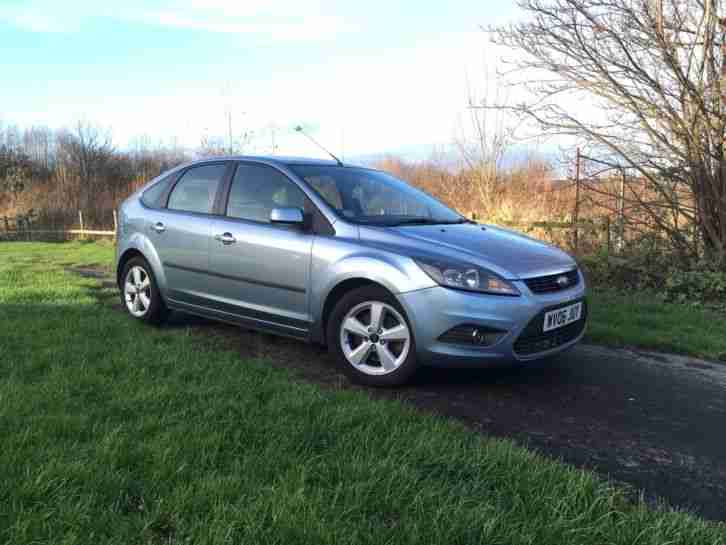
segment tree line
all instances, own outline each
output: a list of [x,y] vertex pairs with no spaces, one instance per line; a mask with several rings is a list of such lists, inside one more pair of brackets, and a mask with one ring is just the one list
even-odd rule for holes
[[[215,156],[228,154],[230,149],[203,137],[197,150],[186,150],[172,146],[151,145],[148,139],[138,141],[128,149],[118,149],[113,143],[110,132],[84,121],[71,129],[54,130],[35,127],[22,130],[14,126],[0,127],[0,216],[21,217],[31,213],[36,229],[65,229],[77,227],[79,210],[83,212],[85,227],[109,229],[112,225],[113,211],[125,197],[152,178],[177,165],[201,156]],[[505,163],[504,159],[509,145],[503,133],[489,141],[483,130],[476,129],[474,137],[457,139],[453,152],[433,154],[424,160],[410,161],[391,155],[375,161],[370,165],[387,171],[435,196],[463,214],[485,222],[501,224],[526,231],[567,248],[572,248],[573,229],[532,227],[542,222],[564,228],[572,221],[576,191],[573,180],[561,179],[552,163],[535,154]],[[582,193],[580,220],[589,221],[616,214],[618,206],[603,189],[613,186],[600,181],[596,190]],[[607,237],[598,231],[592,231],[580,250],[595,251]],[[484,122],[485,112],[477,112],[473,120],[475,127]],[[630,220],[642,217],[629,207],[627,213]]]
[[44,127],[33,127],[22,130],[15,126],[0,126],[0,210],[5,215],[25,214],[32,212],[41,224],[62,226],[72,224],[77,216],[78,210],[82,210],[89,224],[110,225],[111,211],[134,189],[160,173],[191,158],[190,154],[179,148],[150,145],[149,141],[139,140],[131,149],[121,150],[114,145],[111,132],[87,122],[79,122],[71,129],[54,130]]

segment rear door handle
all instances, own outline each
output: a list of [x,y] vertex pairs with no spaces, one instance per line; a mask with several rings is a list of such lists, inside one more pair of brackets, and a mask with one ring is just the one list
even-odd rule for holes
[[152,229],[156,231],[157,233],[161,233],[165,231],[165,227],[163,223],[159,222],[158,222],[153,225],[152,224]]
[[231,233],[227,232],[226,232],[222,234],[217,234],[214,238],[218,241],[219,241],[226,245],[236,243],[236,239],[235,238]]

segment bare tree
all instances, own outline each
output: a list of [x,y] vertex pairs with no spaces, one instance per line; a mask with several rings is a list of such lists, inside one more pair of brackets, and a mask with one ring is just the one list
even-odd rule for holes
[[75,178],[79,184],[77,199],[77,206],[86,209],[93,209],[99,193],[110,181],[109,171],[112,170],[115,151],[110,133],[88,123],[78,122],[74,132],[62,131],[57,136],[58,155],[63,164],[65,176]]
[[502,109],[492,107],[505,103],[502,86],[497,78],[489,70],[485,59],[483,66],[484,79],[480,89],[475,89],[471,82],[467,82],[467,110],[460,123],[459,133],[454,141],[469,177],[471,185],[475,188],[479,204],[474,207],[486,212],[494,203],[502,165],[506,153],[512,144],[514,130],[511,121]]
[[52,155],[53,135],[51,130],[46,127],[34,127],[24,130],[23,137],[23,149],[36,168],[46,175],[52,167],[51,161]]
[[519,5],[529,17],[523,22],[493,30],[495,43],[512,48],[517,54],[510,64],[516,83],[529,92],[530,100],[506,108],[535,123],[546,135],[572,135],[579,140],[591,165],[598,165],[601,173],[627,168],[642,187],[627,194],[659,229],[667,234],[677,249],[689,246],[681,226],[685,223],[695,224],[700,231],[709,257],[726,267],[726,25],[720,0],[519,0]]

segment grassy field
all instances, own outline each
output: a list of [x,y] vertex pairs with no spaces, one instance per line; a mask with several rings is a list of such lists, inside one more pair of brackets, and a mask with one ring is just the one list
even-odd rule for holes
[[588,341],[615,346],[628,346],[693,355],[726,362],[726,316],[696,307],[661,302],[647,293],[635,293],[627,295],[603,290],[591,290],[590,298],[591,319],[588,331]]
[[115,291],[66,271],[65,266],[109,262],[110,247],[90,243],[56,244],[0,243],[0,542],[16,544],[187,543],[349,543],[626,544],[726,544],[726,526],[707,523],[688,515],[629,503],[621,492],[594,476],[539,457],[506,441],[488,440],[442,419],[420,415],[394,402],[368,399],[363,393],[322,390],[258,361],[244,361],[209,337],[190,335],[183,329],[157,329],[136,323],[99,301],[116,297]]

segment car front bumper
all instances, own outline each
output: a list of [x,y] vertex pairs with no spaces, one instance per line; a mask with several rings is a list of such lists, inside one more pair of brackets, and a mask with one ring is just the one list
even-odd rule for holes
[[[409,318],[414,334],[418,359],[425,365],[474,367],[536,360],[564,351],[578,342],[584,335],[587,321],[586,290],[584,279],[580,272],[580,282],[572,288],[549,294],[533,294],[523,282],[514,282],[522,295],[515,297],[490,295],[451,289],[440,286],[399,294],[399,299]],[[486,329],[494,329],[507,332],[492,346],[482,346],[471,343],[459,343],[440,340],[442,335],[453,328],[466,325],[476,326]],[[585,305],[582,318],[577,322],[546,334],[541,330],[544,312],[581,301]]]

